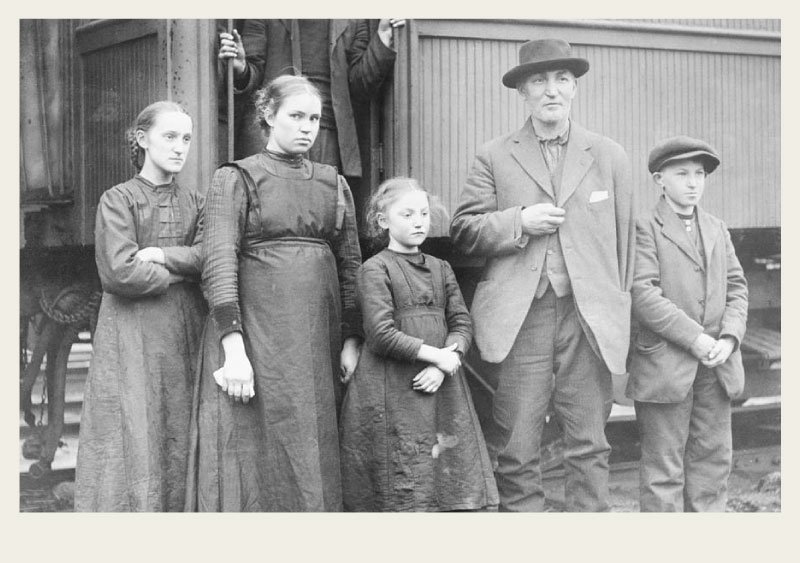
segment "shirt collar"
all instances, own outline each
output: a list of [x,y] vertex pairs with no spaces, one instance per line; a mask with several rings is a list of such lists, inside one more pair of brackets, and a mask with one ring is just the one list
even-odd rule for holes
[[543,136],[539,134],[534,126],[533,130],[535,135],[540,143],[543,143],[555,141],[558,144],[563,145],[567,143],[569,137],[570,127],[570,120],[567,120],[564,129],[555,135],[547,136]]

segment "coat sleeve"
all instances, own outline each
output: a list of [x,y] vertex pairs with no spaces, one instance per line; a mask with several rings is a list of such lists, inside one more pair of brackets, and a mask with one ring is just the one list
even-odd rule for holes
[[169,286],[169,272],[163,265],[137,259],[136,254],[140,248],[136,239],[134,216],[135,203],[119,190],[112,188],[102,195],[97,209],[95,233],[95,254],[99,277],[104,291],[112,294],[129,297],[164,294]]
[[334,244],[334,253],[336,257],[342,307],[342,338],[345,339],[355,336],[363,337],[361,314],[356,302],[356,277],[362,262],[358,234],[354,203],[352,193],[344,177],[339,176],[338,181],[343,200],[339,205],[345,206],[341,231]]
[[202,281],[204,295],[208,303],[211,316],[221,337],[233,331],[242,331],[241,315],[238,291],[238,253],[246,222],[247,206],[246,188],[239,174],[234,168],[222,167],[215,172],[207,197],[204,216],[204,230],[202,246]]
[[727,227],[723,224],[722,229],[725,239],[727,275],[726,304],[721,323],[720,337],[725,336],[732,336],[736,341],[736,349],[740,344],[745,334],[748,308],[748,289],[743,270],[737,257]]
[[664,296],[661,286],[659,260],[652,223],[643,221],[637,225],[636,240],[635,271],[632,288],[632,307],[635,318],[641,325],[684,349],[689,350],[695,339],[704,332],[703,326],[692,319],[673,302]]
[[268,20],[246,19],[241,33],[242,41],[246,56],[247,69],[244,75],[235,82],[235,90],[237,94],[249,93],[259,88],[263,80],[267,54],[267,46]]
[[392,49],[384,45],[377,33],[370,34],[369,21],[363,20],[355,20],[352,24],[355,28],[352,40],[346,49],[346,57],[348,65],[348,77],[350,92],[354,98],[365,100],[376,95],[387,76],[391,73],[397,53]]
[[449,346],[454,343],[458,343],[458,349],[463,355],[468,351],[472,338],[472,321],[468,310],[465,304],[454,273],[449,263],[442,261],[445,281],[446,300],[446,317],[448,329],[448,334],[445,343],[445,347]]
[[394,317],[394,304],[389,275],[385,265],[379,260],[371,260],[364,264],[359,271],[357,285],[357,293],[364,320],[364,332],[367,346],[378,355],[405,361],[415,361],[423,343],[422,339],[410,336],[396,328]]
[[484,148],[476,156],[451,224],[450,234],[454,245],[467,255],[497,257],[514,253],[527,245],[529,237],[522,232],[521,207],[517,206],[499,210],[496,190],[489,151]]
[[183,210],[193,216],[193,224],[189,228],[191,239],[191,244],[187,246],[180,246],[164,247],[165,265],[168,271],[172,273],[197,279],[201,273],[202,263],[203,209],[204,198],[197,193],[187,198],[187,207],[191,206],[192,208]]
[[629,160],[623,149],[619,146],[613,171],[615,195],[615,210],[617,234],[617,253],[619,265],[620,286],[623,291],[630,291],[633,283],[636,251],[636,223],[634,213],[635,208],[632,175]]

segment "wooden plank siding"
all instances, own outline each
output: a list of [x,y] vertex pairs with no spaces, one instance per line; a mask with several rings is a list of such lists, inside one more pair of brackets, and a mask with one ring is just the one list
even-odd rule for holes
[[[520,42],[530,37],[559,36],[573,43],[575,54],[590,60],[590,72],[580,79],[573,107],[574,120],[619,142],[631,157],[640,213],[651,207],[659,195],[646,170],[647,153],[657,140],[679,133],[707,139],[720,150],[723,165],[710,177],[703,206],[735,228],[780,226],[780,47],[779,22],[752,21],[739,38],[729,26],[720,37],[676,31],[677,21],[635,26],[631,21],[598,23],[596,31],[582,22],[571,27],[568,22],[414,21],[409,30],[409,39],[399,55],[418,62],[400,66],[408,74],[397,74],[394,99],[407,99],[407,107],[396,108],[400,115],[408,115],[408,130],[397,127],[395,143],[403,144],[406,134],[407,150],[395,154],[393,173],[414,175],[431,191],[439,196],[452,214],[476,150],[487,140],[519,128],[527,116],[519,94],[501,85],[501,75],[516,64]],[[725,27],[722,20],[702,20],[709,26]]]

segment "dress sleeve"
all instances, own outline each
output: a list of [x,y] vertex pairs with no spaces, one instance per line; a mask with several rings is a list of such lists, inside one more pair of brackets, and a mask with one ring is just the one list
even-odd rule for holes
[[357,274],[362,262],[353,197],[345,178],[339,175],[338,179],[341,196],[343,200],[337,204],[343,208],[343,219],[340,233],[334,244],[334,251],[337,261],[338,276],[340,287],[342,310],[342,339],[357,336],[363,337],[363,332],[361,314],[356,301],[355,288]]
[[140,248],[136,239],[134,216],[135,203],[119,190],[112,188],[103,194],[98,205],[95,230],[95,251],[97,267],[103,290],[109,293],[129,297],[164,294],[169,286],[169,272],[163,265],[140,260],[135,255]]
[[377,32],[370,34],[369,21],[361,19],[353,23],[356,27],[352,42],[346,49],[346,55],[348,66],[348,76],[351,95],[355,98],[365,100],[376,95],[387,76],[391,73],[396,57],[396,52],[382,43]]
[[389,275],[385,265],[379,260],[372,260],[365,264],[359,271],[357,288],[359,301],[364,318],[364,332],[367,346],[379,355],[405,361],[415,361],[423,343],[422,339],[409,336],[396,328],[394,317],[394,304]]
[[442,261],[445,282],[446,298],[446,316],[448,328],[448,335],[445,342],[445,347],[449,346],[454,343],[458,343],[458,349],[463,355],[467,352],[472,340],[472,321],[468,310],[465,304],[454,273],[449,263]]
[[238,253],[246,222],[247,204],[246,189],[237,170],[225,166],[215,172],[207,197],[203,222],[204,226],[202,249],[202,278],[204,294],[209,306],[211,316],[221,337],[233,331],[242,331],[241,315],[238,291]]
[[174,246],[162,248],[165,256],[165,265],[168,271],[175,274],[195,278],[201,273],[202,263],[203,212],[204,198],[197,193],[185,198],[185,207],[192,207],[181,211],[188,212],[193,219],[193,224],[188,226],[188,233],[191,238],[191,244],[184,246]]

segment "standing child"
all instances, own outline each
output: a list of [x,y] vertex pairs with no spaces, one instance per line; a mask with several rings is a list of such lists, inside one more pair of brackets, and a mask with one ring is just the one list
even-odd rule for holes
[[632,298],[634,316],[640,326],[633,349],[627,395],[634,400],[641,437],[640,502],[642,511],[725,511],[727,498],[727,484],[732,462],[731,414],[730,401],[743,391],[744,374],[739,346],[745,331],[747,312],[747,285],[725,224],[699,207],[707,176],[721,163],[716,151],[704,141],[681,136],[663,140],[650,151],[649,170],[664,193],[651,214],[637,225],[637,248]]
[[96,264],[104,292],[93,342],[94,353],[84,393],[76,471],[75,511],[183,511],[185,497],[190,415],[194,374],[206,308],[198,282],[201,268],[201,195],[174,182],[186,161],[192,137],[192,119],[178,103],[162,100],[145,107],[127,136],[137,176],[106,191],[98,202],[95,232]]
[[365,263],[357,277],[357,294],[363,315],[366,341],[359,364],[348,387],[343,406],[341,425],[341,448],[344,506],[349,511],[433,511],[478,510],[497,506],[498,497],[482,433],[460,365],[472,337],[472,323],[449,263],[419,252],[430,226],[428,193],[413,179],[396,178],[384,182],[372,197],[367,215],[368,229],[388,247]]

